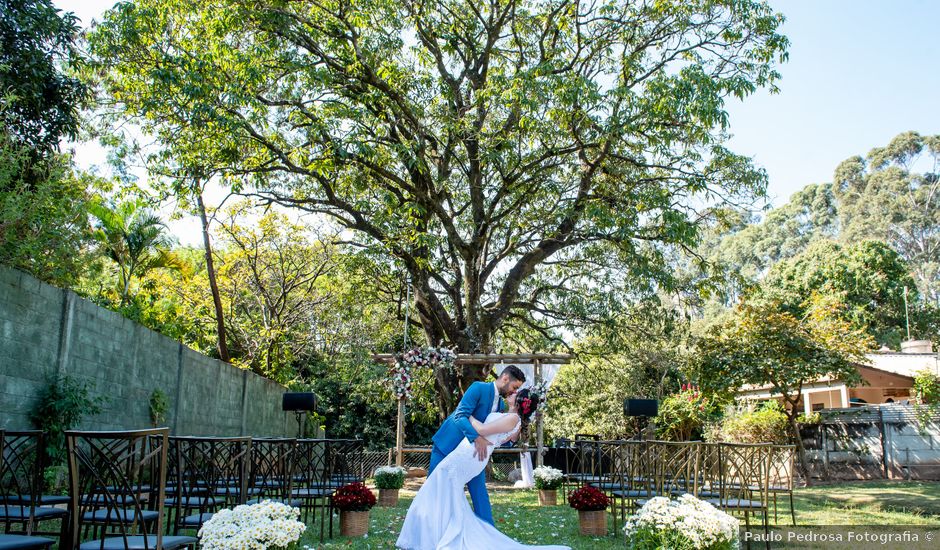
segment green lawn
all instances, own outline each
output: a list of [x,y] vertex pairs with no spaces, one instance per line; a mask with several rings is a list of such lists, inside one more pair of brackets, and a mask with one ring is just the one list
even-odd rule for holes
[[[797,523],[805,525],[927,525],[940,526],[940,483],[918,482],[852,482],[796,490]],[[538,507],[536,491],[501,489],[490,487],[490,494],[497,527],[509,536],[528,544],[566,544],[577,550],[624,548],[623,538],[614,536],[597,538],[581,537],[578,533],[577,512],[566,506]],[[370,531],[367,537],[352,539],[338,536],[319,544],[319,523],[311,527],[300,542],[299,549],[306,550],[337,548],[358,549],[392,549],[414,492],[403,490],[399,505],[394,508],[373,508],[370,520]],[[784,503],[778,500],[781,523],[789,524],[789,516]],[[338,518],[334,530],[338,534]]]

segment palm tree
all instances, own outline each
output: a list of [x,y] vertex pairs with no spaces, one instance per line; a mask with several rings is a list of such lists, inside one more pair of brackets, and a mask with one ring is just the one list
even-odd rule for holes
[[110,207],[102,203],[94,203],[89,210],[98,221],[95,237],[101,244],[106,253],[118,266],[120,271],[119,290],[121,297],[121,306],[126,305],[130,295],[130,284],[134,277],[140,278],[153,269],[161,268],[182,269],[182,261],[169,249],[173,242],[163,221],[140,201],[125,201]]

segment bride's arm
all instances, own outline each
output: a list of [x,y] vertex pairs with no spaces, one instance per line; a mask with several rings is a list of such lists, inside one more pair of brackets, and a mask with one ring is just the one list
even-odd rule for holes
[[471,417],[470,420],[473,427],[479,434],[485,437],[489,435],[508,432],[513,429],[519,419],[518,415],[514,413],[508,413],[497,420],[484,424]]

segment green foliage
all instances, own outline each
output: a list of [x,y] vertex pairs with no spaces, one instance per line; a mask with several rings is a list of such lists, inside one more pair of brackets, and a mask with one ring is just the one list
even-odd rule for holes
[[[865,158],[854,156],[840,163],[833,177],[833,191],[839,203],[840,239],[848,243],[866,239],[877,239],[888,243],[909,265],[920,292],[933,304],[940,304],[940,233],[936,229],[940,224],[940,209],[937,204],[937,198],[940,193],[940,178],[936,172],[940,156],[940,135],[922,136],[915,132],[904,132],[895,137],[887,146],[872,149]],[[921,166],[929,167],[933,172],[914,172]]]
[[929,405],[940,404],[940,376],[926,369],[915,373],[913,389],[916,397],[919,403]]
[[389,468],[384,470],[377,470],[374,476],[374,483],[377,489],[400,489],[403,487],[405,479],[405,473],[404,469],[397,469],[391,472]]
[[706,336],[699,340],[696,366],[698,378],[703,388],[711,392],[731,393],[746,385],[765,386],[787,399],[794,411],[798,409],[800,390],[804,384],[825,376],[843,380],[850,384],[859,382],[860,378],[855,364],[862,361],[864,351],[871,344],[862,331],[854,328],[840,316],[844,309],[834,302],[817,299],[806,317],[801,319],[770,304],[741,304],[727,321],[712,328]]
[[800,413],[796,418],[796,423],[802,425],[819,425],[822,421],[822,415],[818,412],[812,412],[808,414],[806,413]]
[[778,401],[770,400],[755,408],[749,408],[742,411],[734,410],[726,412],[721,424],[720,433],[720,440],[743,443],[765,443],[786,444],[790,439],[790,430],[786,413]]
[[548,439],[561,437],[572,438],[579,433],[599,434],[610,439],[633,436],[639,426],[631,419],[625,419],[622,410],[623,399],[631,397],[658,398],[679,389],[680,374],[687,362],[685,351],[688,335],[688,320],[655,299],[636,305],[618,319],[616,323],[597,325],[576,345],[576,361],[560,368],[551,388],[551,408],[545,418],[545,434]]
[[[326,437],[345,438],[361,437],[374,449],[386,449],[394,445],[397,410],[397,404],[384,381],[385,367],[376,363],[364,352],[360,354],[345,354],[315,358],[304,368],[306,387],[318,395],[318,412],[326,429]],[[408,402],[406,412],[406,442],[417,445],[428,444],[442,419],[436,406],[434,385],[430,373],[418,370],[414,398]]]
[[152,391],[149,400],[149,408],[152,425],[155,427],[159,426],[165,423],[167,419],[166,415],[169,409],[169,401],[167,395],[161,389],[156,389]]
[[[776,90],[777,64],[785,60],[788,40],[777,32],[784,18],[759,1],[668,1],[638,4],[607,0],[590,10],[566,9],[535,0],[481,4],[473,0],[300,2],[224,0],[210,4],[175,0],[142,0],[118,4],[89,35],[88,78],[100,82],[104,101],[119,123],[132,117],[161,148],[148,162],[158,174],[218,174],[236,190],[246,188],[265,200],[331,216],[363,250],[407,271],[414,285],[415,314],[430,345],[453,344],[462,352],[488,350],[515,334],[552,339],[556,319],[581,324],[610,315],[608,305],[631,293],[676,286],[663,249],[695,245],[702,218],[696,208],[708,200],[749,200],[764,193],[766,174],[723,146],[727,133],[726,98],[745,98],[760,87]],[[484,373],[469,369],[465,374],[437,379],[442,408],[450,410],[461,387]]]
[[656,419],[656,432],[659,439],[671,441],[687,441],[703,439],[704,431],[709,421],[715,419],[721,412],[720,403],[706,396],[696,388],[685,386],[682,391],[668,396],[661,401]]
[[78,110],[86,94],[85,86],[73,77],[67,76],[59,70],[58,63],[75,57],[74,40],[80,30],[77,20],[72,13],[61,14],[52,0],[0,0],[0,62],[0,123],[9,133],[12,143],[29,149],[31,161],[56,151],[61,137],[75,138],[79,127]]
[[51,465],[63,464],[66,458],[64,431],[76,428],[83,418],[100,413],[102,404],[107,400],[102,396],[93,397],[88,384],[66,376],[52,378],[40,392],[30,416],[35,428],[46,432],[46,452]]
[[0,262],[25,271],[46,282],[60,286],[75,285],[93,259],[84,250],[89,241],[88,211],[92,188],[97,182],[72,172],[67,156],[51,155],[47,159],[30,160],[30,150],[14,143],[5,131],[0,128]]
[[844,245],[831,241],[818,241],[801,254],[775,264],[762,283],[755,299],[779,304],[781,308],[797,317],[805,316],[814,294],[837,300],[845,306],[844,316],[855,329],[865,330],[877,342],[890,345],[897,348],[904,337],[905,316],[904,303],[904,287],[910,288],[909,302],[916,306],[918,299],[915,283],[904,260],[885,243],[869,240]]
[[141,199],[123,201],[112,205],[96,202],[90,205],[90,212],[97,220],[94,236],[105,254],[114,262],[118,269],[118,290],[121,306],[127,305],[131,298],[131,284],[133,279],[142,277],[152,270],[161,268],[182,269],[182,262],[170,249],[172,241],[162,220],[147,208]]

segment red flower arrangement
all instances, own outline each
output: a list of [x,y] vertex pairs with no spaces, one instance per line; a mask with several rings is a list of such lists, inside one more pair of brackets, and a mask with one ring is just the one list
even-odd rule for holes
[[596,488],[591,486],[586,485],[571,493],[568,497],[569,505],[579,511],[596,511],[605,510],[608,506],[610,502],[608,497],[602,492]]
[[343,486],[336,490],[333,496],[333,505],[338,509],[342,511],[369,511],[376,503],[376,496],[362,483],[352,483]]

